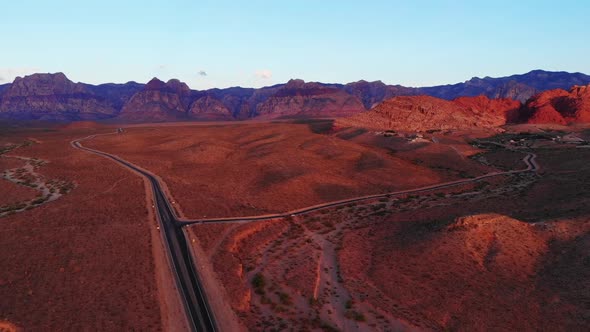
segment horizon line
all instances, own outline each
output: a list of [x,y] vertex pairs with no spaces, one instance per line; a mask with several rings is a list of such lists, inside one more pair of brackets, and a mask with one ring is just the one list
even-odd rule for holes
[[394,84],[385,83],[381,80],[376,80],[372,81],[361,79],[344,83],[313,81],[308,81],[298,78],[292,78],[285,82],[262,86],[257,88],[255,87],[248,87],[239,85],[222,87],[213,87],[201,90],[191,88],[187,83],[176,78],[171,78],[166,81],[162,80],[156,76],[144,83],[139,82],[132,80],[124,82],[106,82],[94,84],[81,81],[74,82],[64,71],[50,72],[35,72],[29,75],[17,76],[14,78],[12,82],[0,83],[0,86],[13,84],[17,79],[21,79],[35,75],[55,75],[62,74],[69,80],[77,84],[83,84],[97,86],[111,84],[122,85],[134,83],[144,85],[155,79],[166,83],[171,81],[176,80],[187,85],[191,91],[199,91],[220,90],[236,88],[245,89],[261,89],[270,88],[286,84],[291,81],[296,80],[300,80],[306,83],[316,83],[328,85],[346,85],[360,82],[375,83],[380,82],[387,86],[398,86],[407,88],[418,89],[446,86],[450,86],[465,83],[475,79],[498,79],[529,74],[535,72],[578,74],[589,76],[588,74],[579,71],[573,72],[562,70],[546,70],[536,68],[523,73],[518,73],[505,76],[491,76],[487,75],[483,77],[474,76],[464,81],[458,82],[435,85],[419,86],[406,86],[398,83]]

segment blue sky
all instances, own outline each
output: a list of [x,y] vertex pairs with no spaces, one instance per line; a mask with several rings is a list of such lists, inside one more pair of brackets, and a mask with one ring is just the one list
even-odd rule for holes
[[330,0],[262,1],[119,0],[115,1],[21,0],[2,2],[0,68],[0,83],[10,82],[15,76],[36,72],[63,72],[73,80],[92,83],[138,81],[145,82],[155,76],[162,79],[179,78],[195,89],[234,86],[256,87],[281,83],[293,78],[315,81],[344,83],[361,79],[411,86],[424,86],[460,82],[475,76],[503,76],[537,69],[575,71],[590,73],[590,41],[588,37],[590,1],[574,0],[561,4],[556,1],[393,1],[334,1]]

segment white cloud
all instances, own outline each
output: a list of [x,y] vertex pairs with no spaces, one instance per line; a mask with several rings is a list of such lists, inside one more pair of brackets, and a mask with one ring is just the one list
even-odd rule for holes
[[257,70],[255,73],[255,76],[260,79],[271,79],[272,77],[272,71],[265,69],[261,70]]
[[18,76],[23,76],[32,74],[40,71],[40,69],[39,68],[31,67],[16,67],[12,68],[0,68],[0,83],[7,83],[11,82]]

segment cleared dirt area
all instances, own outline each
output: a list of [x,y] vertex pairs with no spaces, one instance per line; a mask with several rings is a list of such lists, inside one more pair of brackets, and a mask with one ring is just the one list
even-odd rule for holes
[[10,153],[47,161],[44,165],[36,170],[43,178],[75,182],[75,187],[69,194],[35,208],[0,218],[0,317],[18,326],[30,331],[86,330],[90,328],[97,330],[161,330],[162,326],[152,254],[152,243],[143,180],[106,159],[70,148],[70,140],[90,134],[87,130],[68,131],[32,131],[14,132],[8,137],[0,135],[0,142],[20,143],[32,137],[37,142],[14,150]]

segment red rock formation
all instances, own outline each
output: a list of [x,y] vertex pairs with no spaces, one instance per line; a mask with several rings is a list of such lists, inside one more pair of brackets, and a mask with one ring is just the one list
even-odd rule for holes
[[517,104],[506,101],[493,102],[483,99],[486,97],[467,98],[457,101],[450,101],[428,96],[400,96],[385,101],[371,110],[337,122],[337,126],[358,126],[382,130],[392,129],[406,131],[422,131],[432,129],[461,129],[477,127],[486,128],[496,127],[506,123],[505,110]]
[[590,85],[586,86],[575,86],[569,91],[558,89],[547,91],[536,95],[528,100],[522,113],[522,121],[529,123],[548,123],[565,124],[575,122],[581,122],[586,123],[590,122]]
[[495,114],[504,117],[507,122],[514,122],[518,120],[518,112],[521,106],[520,102],[509,98],[491,99],[482,95],[481,96],[471,97],[460,97],[453,100],[456,104],[466,107],[476,114],[482,112]]

